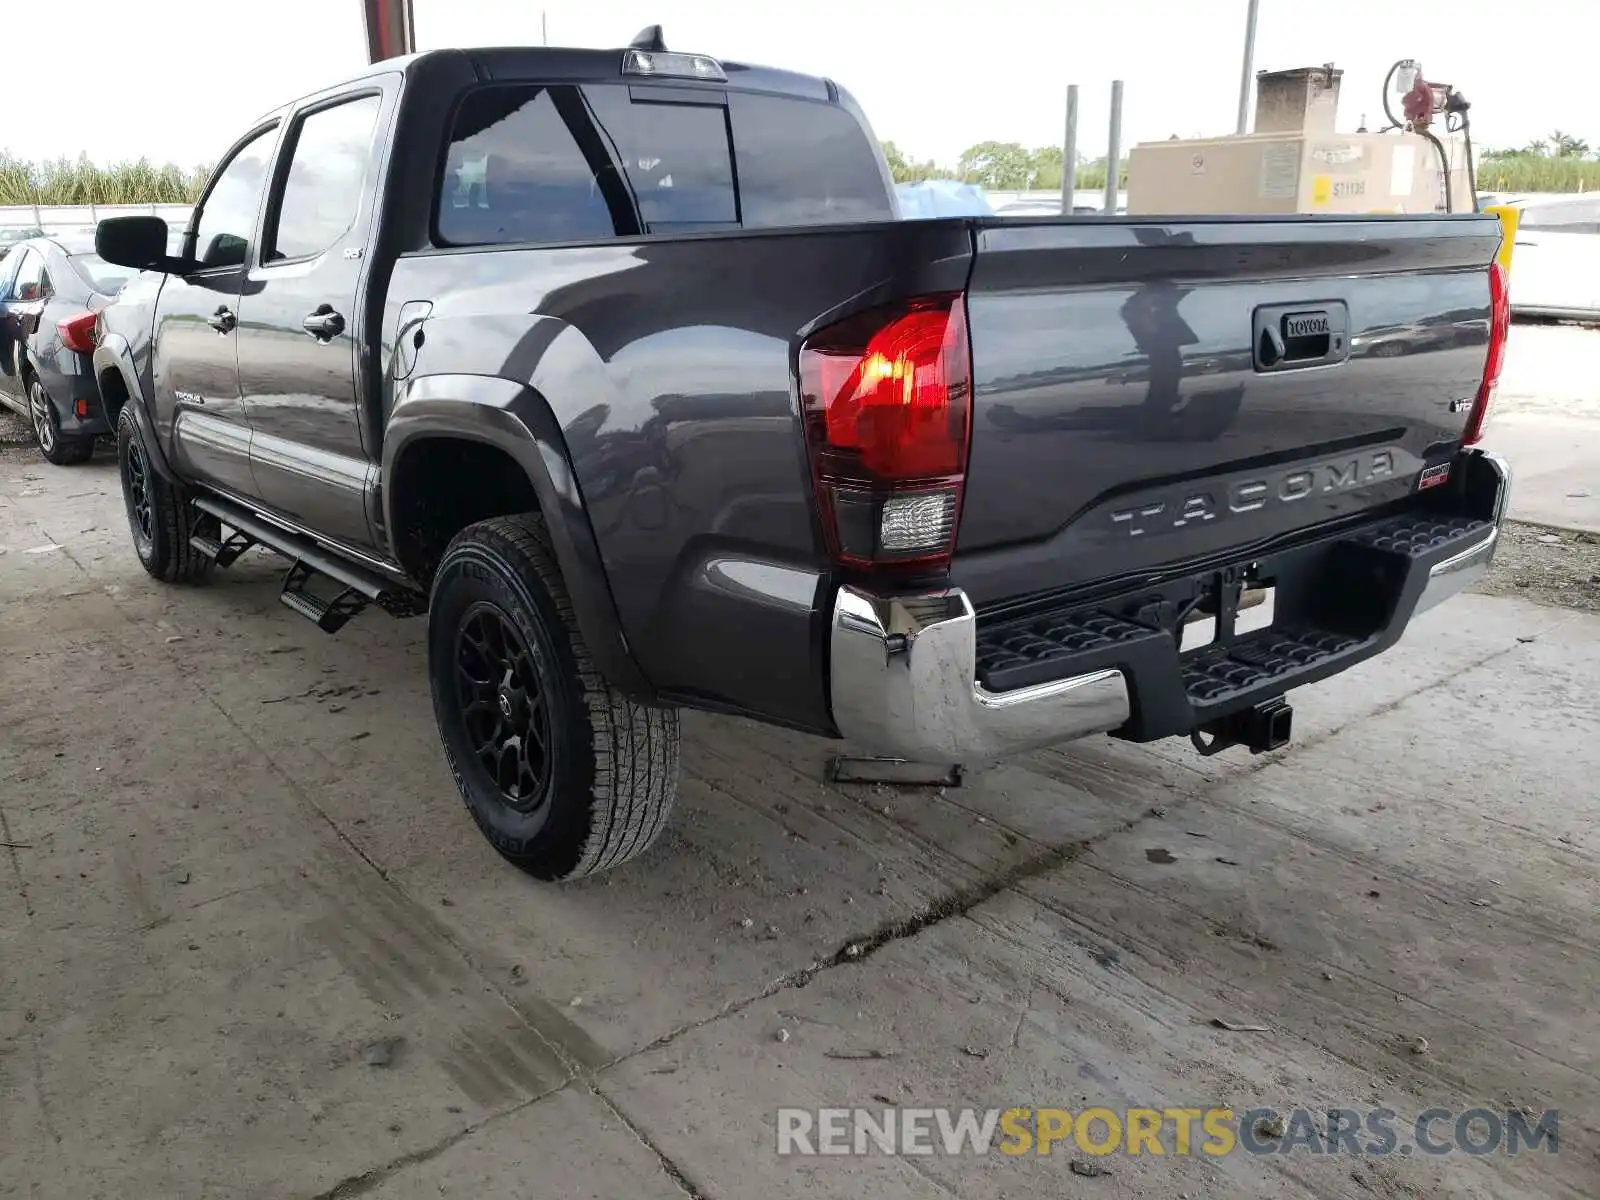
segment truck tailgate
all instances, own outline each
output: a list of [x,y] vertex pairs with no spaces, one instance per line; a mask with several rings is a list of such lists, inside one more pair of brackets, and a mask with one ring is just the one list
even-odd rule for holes
[[1232,218],[1146,223],[1050,219],[979,222],[967,303],[975,386],[971,450],[953,577],[980,608],[1014,597],[1128,577],[1274,542],[1286,535],[1391,503],[1413,493],[1424,468],[1448,460],[1460,438],[1484,368],[1489,336],[1489,266],[1501,237],[1497,219],[1489,217]]

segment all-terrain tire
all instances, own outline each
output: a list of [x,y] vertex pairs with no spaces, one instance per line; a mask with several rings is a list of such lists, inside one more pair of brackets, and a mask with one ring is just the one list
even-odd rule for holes
[[215,561],[193,548],[190,539],[195,530],[196,515],[185,492],[156,473],[152,468],[130,407],[126,403],[118,416],[116,434],[119,473],[134,546],[142,566],[153,577],[164,582],[199,582],[208,576]]
[[[447,548],[433,579],[429,610],[428,651],[432,699],[446,758],[466,806],[483,834],[508,861],[541,880],[570,880],[611,869],[641,854],[662,833],[677,794],[680,734],[677,710],[635,703],[610,687],[601,676],[582,637],[541,515],[527,514],[485,520],[460,532]],[[544,745],[537,772],[516,757],[526,745]],[[480,650],[498,644],[507,656],[499,666]],[[487,747],[512,745],[511,757]],[[529,723],[547,719],[542,735]]]
[[94,448],[94,437],[64,435],[61,429],[59,416],[42,381],[32,375],[30,370],[27,386],[30,419],[35,433],[35,442],[43,458],[52,465],[63,466],[75,465],[88,461],[92,456]]

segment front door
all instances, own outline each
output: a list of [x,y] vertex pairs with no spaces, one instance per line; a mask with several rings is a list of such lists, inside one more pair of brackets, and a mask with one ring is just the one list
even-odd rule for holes
[[376,190],[377,132],[385,98],[377,90],[314,101],[294,118],[279,158],[264,220],[261,253],[248,275],[241,303],[238,348],[240,386],[253,428],[252,464],[260,495],[268,508],[324,536],[354,548],[369,549],[376,543],[368,513],[368,492],[377,485],[376,448],[363,446],[358,386],[362,315],[357,307]]
[[173,455],[185,475],[249,499],[256,495],[250,464],[250,425],[240,397],[236,349],[241,291],[277,130],[270,125],[249,135],[225,160],[192,216],[185,247],[201,266],[186,277],[170,276],[162,286],[155,318],[153,368],[155,418],[159,434],[172,448]]
[[36,328],[44,301],[45,260],[37,248],[22,246],[14,250],[0,267],[0,321],[0,388],[15,407],[26,403],[26,390],[21,381],[21,365],[28,339]]
[[24,248],[14,247],[0,258],[0,403],[10,402],[15,406],[15,397],[20,389],[17,379],[17,351],[18,345],[6,307],[12,290],[12,284],[24,254]]

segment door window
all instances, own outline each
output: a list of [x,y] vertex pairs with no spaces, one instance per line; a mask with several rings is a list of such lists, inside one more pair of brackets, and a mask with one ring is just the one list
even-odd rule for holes
[[379,96],[366,96],[308,114],[300,123],[274,226],[267,232],[265,262],[310,258],[332,248],[350,229],[359,215],[373,153],[373,140],[380,103]]
[[569,112],[578,109],[576,90],[528,86],[484,88],[468,95],[457,112],[437,201],[437,229],[441,242],[459,245],[611,239],[617,231],[604,189],[618,187],[611,164],[602,161],[601,170],[613,174],[610,180],[597,175],[556,102],[556,92],[563,94]]
[[10,298],[18,302],[27,302],[39,300],[43,297],[45,289],[45,265],[42,255],[30,248],[24,251]]
[[13,247],[0,258],[0,301],[9,300],[11,295],[11,285],[25,251],[23,247]]
[[243,266],[254,227],[273,144],[274,129],[270,128],[254,136],[228,162],[207,194],[197,220],[194,254],[206,268]]
[[596,86],[585,91],[596,118],[616,146],[647,231],[657,232],[736,223],[740,219],[735,194],[727,112],[723,105],[677,103],[630,98],[630,90],[620,86]]

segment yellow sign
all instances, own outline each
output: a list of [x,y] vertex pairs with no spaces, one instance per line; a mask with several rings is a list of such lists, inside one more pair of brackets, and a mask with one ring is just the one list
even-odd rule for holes
[[1323,206],[1329,203],[1332,193],[1332,179],[1330,175],[1314,175],[1312,183],[1312,205]]
[[1515,237],[1520,218],[1520,210],[1512,206],[1499,205],[1487,207],[1483,211],[1499,216],[1502,229],[1502,238],[1497,258],[1504,272],[1509,276]]
[[1126,1154],[1166,1155],[1160,1134],[1168,1122],[1172,1122],[1174,1152],[1181,1157],[1193,1154],[1196,1147],[1205,1155],[1222,1156],[1231,1153],[1238,1144],[1237,1122],[1231,1109],[1168,1108],[1162,1109],[1131,1108],[1120,1114],[1106,1107],[1092,1107],[1077,1113],[1061,1108],[1010,1108],[1001,1115],[999,1123],[1003,1136],[998,1148],[1003,1155],[1050,1154],[1054,1143],[1064,1143],[1087,1155],[1103,1156],[1119,1152],[1126,1146]]

